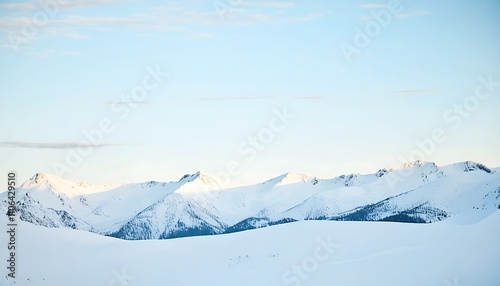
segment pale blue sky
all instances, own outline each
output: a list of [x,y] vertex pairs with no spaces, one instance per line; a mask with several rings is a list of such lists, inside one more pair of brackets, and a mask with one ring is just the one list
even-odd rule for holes
[[[371,173],[382,167],[398,164],[418,148],[415,142],[430,137],[436,128],[445,132],[447,139],[423,159],[441,164],[472,160],[494,167],[500,166],[500,86],[486,99],[478,99],[478,106],[466,116],[453,112],[454,104],[463,105],[466,98],[474,97],[481,76],[500,83],[500,1],[398,1],[401,11],[392,15],[389,24],[379,30],[351,61],[346,60],[340,47],[342,43],[353,45],[357,27],[362,30],[375,22],[372,13],[385,13],[389,1],[306,1],[250,0],[142,1],[85,0],[67,2],[44,10],[37,1],[3,1],[0,5],[0,50],[1,74],[0,171],[17,170],[21,182],[36,172],[55,173],[55,163],[66,164],[66,155],[85,139],[83,132],[97,127],[103,118],[111,120],[116,128],[102,138],[104,147],[96,147],[62,178],[101,183],[120,181],[133,182],[149,180],[168,181],[199,170],[214,174],[225,169],[228,161],[241,163],[240,171],[233,179],[254,183],[289,171],[327,177],[352,172]],[[157,67],[170,75],[123,119],[112,109],[113,103],[141,83],[149,69]],[[275,111],[285,108],[296,117],[251,159],[237,150],[248,138],[268,127]],[[26,32],[29,27],[37,29],[29,39],[22,35],[23,25]],[[225,10],[216,11],[213,3]]]

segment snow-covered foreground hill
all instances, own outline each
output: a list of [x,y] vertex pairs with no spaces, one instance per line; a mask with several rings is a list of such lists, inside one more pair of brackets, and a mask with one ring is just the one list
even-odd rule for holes
[[[431,224],[411,224],[387,222],[302,221],[242,232],[212,236],[203,236],[163,240],[126,241],[82,231],[63,228],[48,228],[21,222],[18,229],[18,275],[15,285],[55,286],[124,285],[136,286],[249,285],[313,285],[317,286],[358,285],[473,286],[500,286],[500,210],[489,214],[476,210],[444,221]],[[6,240],[6,231],[1,231],[0,238],[2,245]],[[2,276],[1,285],[9,285]]]

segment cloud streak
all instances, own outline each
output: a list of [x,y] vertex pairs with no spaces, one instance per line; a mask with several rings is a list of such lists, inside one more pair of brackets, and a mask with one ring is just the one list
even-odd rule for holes
[[328,98],[325,96],[297,96],[299,97],[295,97],[292,99],[301,100],[322,100]]
[[[206,31],[192,32],[192,25],[211,26],[246,25],[265,23],[281,23],[314,20],[326,14],[321,12],[311,13],[301,16],[279,15],[273,12],[277,9],[295,9],[295,4],[291,2],[271,1],[243,1],[230,13],[234,13],[229,21],[221,21],[217,16],[216,11],[210,10],[193,10],[179,4],[168,4],[152,7],[148,13],[138,13],[126,16],[109,15],[105,16],[84,16],[77,14],[60,13],[59,9],[80,8],[110,4],[117,5],[122,2],[114,0],[92,0],[71,2],[58,0],[61,4],[55,16],[51,14],[46,24],[38,28],[40,32],[47,35],[86,38],[75,29],[92,27],[108,29],[112,27],[125,27],[138,30],[169,31],[186,32],[190,35],[209,35]],[[6,16],[0,17],[0,32],[7,34],[21,34],[22,28],[28,24],[33,25],[33,18],[38,12],[45,13],[37,2],[22,2],[9,4],[0,4],[0,9],[14,11],[31,12],[33,17],[19,16]],[[257,12],[252,7],[263,8]],[[250,9],[244,9],[246,5]]]
[[[419,16],[425,16],[430,14],[432,12],[425,10],[419,10],[415,11],[411,11],[404,13],[399,13],[394,15],[395,18],[400,19],[404,19],[411,18]],[[363,21],[368,21],[375,20],[374,16],[370,15],[367,15],[360,17],[360,20]]]
[[424,10],[418,10],[416,11],[412,11],[405,13],[400,13],[395,15],[395,17],[401,19],[414,17],[419,16],[424,16],[430,14],[430,11]]
[[387,8],[387,5],[383,4],[363,3],[365,4],[361,4],[360,7],[364,9],[383,9]]
[[[242,100],[253,100],[272,99],[277,97],[269,96],[238,96],[236,97],[206,97],[196,98],[196,100],[203,101],[223,101]],[[325,96],[296,96],[294,97],[284,98],[282,99],[303,100],[322,100],[328,98]]]
[[239,96],[237,97],[205,97],[197,98],[197,100],[204,101],[214,101],[233,100],[250,100],[269,99],[274,97],[266,96]]
[[140,101],[120,101],[116,100],[118,101],[104,101],[102,102],[103,104],[111,107],[114,106],[121,106],[125,105],[126,106],[145,105],[149,104],[148,102]]
[[82,55],[80,51],[61,51],[51,50],[47,50],[45,51],[30,51],[26,52],[27,55],[35,57],[42,58],[52,56],[65,56],[67,57],[78,56]]
[[102,144],[96,145],[86,142],[38,142],[16,141],[0,141],[0,147],[9,148],[17,148],[40,149],[55,149],[64,150],[78,148],[84,148],[88,147],[97,148],[117,146],[124,145],[122,144]]
[[291,2],[268,1],[258,1],[260,2],[254,1],[244,1],[239,4],[239,5],[243,6],[256,7],[268,7],[284,9],[291,9],[296,7],[296,4]]
[[295,17],[291,17],[290,20],[294,22],[305,22],[310,21],[321,18],[327,15],[329,13],[327,12],[314,12],[316,13],[311,13],[303,16]]
[[39,10],[46,6],[57,9],[70,9],[85,8],[89,7],[106,5],[120,2],[117,0],[90,0],[70,1],[57,0],[53,1],[32,1],[16,3],[4,4],[0,4],[0,9],[27,12]]
[[414,89],[412,90],[402,90],[394,91],[397,93],[430,93],[433,91],[429,89]]

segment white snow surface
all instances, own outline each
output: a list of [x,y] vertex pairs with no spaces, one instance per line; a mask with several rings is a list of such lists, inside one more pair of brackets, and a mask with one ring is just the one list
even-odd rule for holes
[[[419,286],[423,285],[448,286],[469,285],[500,286],[500,226],[500,211],[484,214],[479,211],[461,214],[449,220],[431,224],[409,224],[382,222],[303,221],[237,233],[164,240],[127,241],[98,235],[83,231],[60,228],[47,228],[20,221],[18,228],[17,272],[15,281],[1,277],[0,285],[41,286],[77,286],[100,285],[158,286],[231,285],[247,286],[264,285],[310,285],[314,286],[351,285]],[[7,239],[6,231],[1,231],[0,238],[3,245]],[[2,216],[2,225],[6,225],[5,216]],[[2,260],[6,252],[2,250]],[[7,268],[1,267],[4,274]]]

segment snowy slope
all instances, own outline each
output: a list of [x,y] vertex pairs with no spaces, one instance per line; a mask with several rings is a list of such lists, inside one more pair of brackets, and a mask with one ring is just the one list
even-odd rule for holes
[[113,184],[101,186],[95,186],[84,183],[77,183],[66,181],[52,175],[37,173],[17,190],[16,198],[21,202],[21,219],[23,214],[29,217],[29,211],[22,212],[23,208],[36,209],[38,215],[33,217],[41,218],[44,214],[50,218],[55,210],[69,214],[77,218],[82,223],[75,226],[79,229],[84,225],[92,225],[95,231],[109,228],[128,219],[153,203],[161,199],[166,195],[175,191],[182,183],[169,183],[149,182],[125,185],[121,184]]
[[[111,238],[77,230],[46,228],[23,222],[19,225],[18,244],[18,276],[15,285],[30,286],[146,285],[153,286],[238,285],[242,286],[267,285],[339,286],[356,285],[419,286],[424,285],[447,286],[470,285],[493,286],[500,285],[500,275],[497,268],[500,263],[500,210],[470,223],[464,223],[471,214],[459,215],[452,219],[432,224],[409,224],[362,222],[313,221],[298,222],[249,231],[215,236],[195,237],[167,240],[128,241]],[[6,232],[1,231],[0,241],[6,241]],[[14,285],[4,280],[1,276],[0,285]]]
[[[301,174],[287,173],[259,184],[221,189],[217,181],[206,174],[200,172],[183,176],[180,180],[172,182],[149,182],[134,184],[114,184],[99,186],[66,181],[52,175],[37,174],[18,189],[17,198],[19,202],[18,211],[22,220],[47,227],[62,227],[84,230],[105,235],[132,240],[143,239],[160,239],[187,236],[217,234],[245,230],[299,220],[350,220],[363,221],[384,220],[406,222],[434,222],[474,210],[485,210],[490,213],[497,209],[500,204],[500,173],[481,164],[469,161],[440,167],[430,162],[416,161],[392,168],[384,168],[373,174],[354,174],[338,176],[332,179],[323,179]],[[1,193],[0,209],[6,212],[6,193]]]
[[[439,174],[440,180],[432,180],[428,183],[412,190],[393,197],[388,198],[380,202],[355,209],[340,215],[343,219],[367,221],[372,220],[383,220],[417,222],[432,222],[473,210],[484,210],[486,215],[500,208],[500,177],[496,175],[492,176],[493,171],[481,165],[466,162],[444,167],[441,172],[433,172]],[[429,177],[423,176],[425,180]]]

